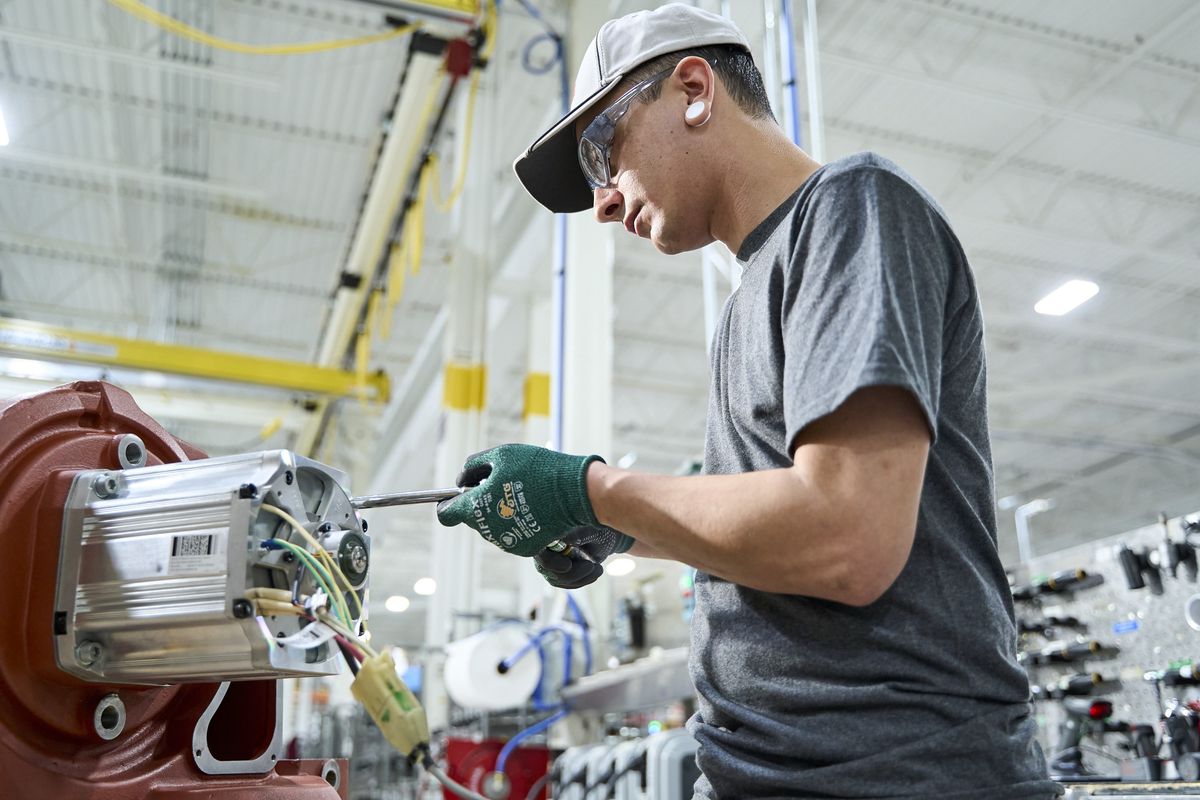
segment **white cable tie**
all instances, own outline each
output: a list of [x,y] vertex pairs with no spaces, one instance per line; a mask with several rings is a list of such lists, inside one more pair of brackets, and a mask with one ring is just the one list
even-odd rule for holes
[[337,633],[322,622],[312,622],[300,631],[290,636],[275,640],[282,645],[296,647],[300,649],[313,649],[331,640]]

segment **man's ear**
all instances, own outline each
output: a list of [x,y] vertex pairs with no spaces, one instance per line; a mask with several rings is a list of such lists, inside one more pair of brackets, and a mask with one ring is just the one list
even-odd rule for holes
[[710,64],[702,58],[695,56],[688,56],[678,63],[672,76],[672,81],[683,93],[685,104],[683,111],[685,124],[694,127],[705,124],[712,115],[715,92],[716,77]]

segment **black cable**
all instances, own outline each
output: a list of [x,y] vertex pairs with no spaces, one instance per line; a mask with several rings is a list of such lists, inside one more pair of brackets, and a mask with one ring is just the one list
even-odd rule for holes
[[347,664],[352,674],[356,677],[359,673],[359,667],[357,661],[347,645],[340,641],[335,636],[335,641]]

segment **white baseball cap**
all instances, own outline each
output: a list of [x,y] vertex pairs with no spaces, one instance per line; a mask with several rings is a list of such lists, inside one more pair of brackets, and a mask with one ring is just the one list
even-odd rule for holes
[[539,203],[554,212],[567,213],[585,210],[592,206],[593,194],[578,162],[574,122],[605,97],[624,77],[641,64],[669,53],[712,45],[730,44],[751,50],[746,37],[729,19],[683,3],[671,3],[649,11],[636,12],[605,23],[587,48],[576,77],[571,110],[537,139],[514,163],[514,171],[524,187]]

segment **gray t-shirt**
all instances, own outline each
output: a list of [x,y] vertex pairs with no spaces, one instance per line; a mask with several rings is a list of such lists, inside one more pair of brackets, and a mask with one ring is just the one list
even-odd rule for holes
[[910,557],[893,586],[876,603],[860,608],[808,597],[761,592],[702,573],[697,577],[691,665],[700,705],[688,728],[699,741],[699,797],[920,798],[998,800],[1055,797],[1061,790],[1049,780],[1030,711],[1028,680],[1015,658],[1016,637],[1011,597],[997,551],[982,320],[974,280],[960,245],[935,201],[896,165],[874,154],[861,154],[823,166],[749,235],[737,257],[745,265],[741,286],[726,304],[712,350],[712,386],[707,423],[705,471],[714,475],[791,466],[790,444],[808,424],[836,410],[856,389],[876,385],[900,386],[912,393],[926,416],[933,436]]

